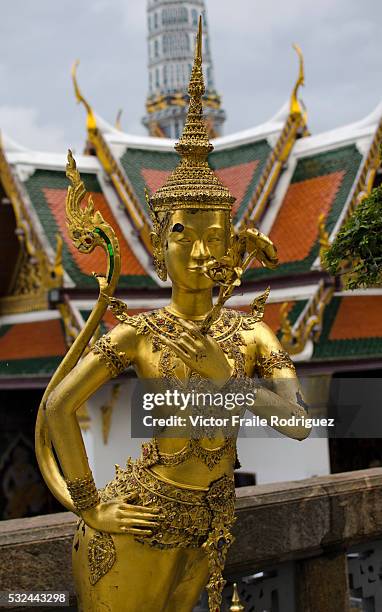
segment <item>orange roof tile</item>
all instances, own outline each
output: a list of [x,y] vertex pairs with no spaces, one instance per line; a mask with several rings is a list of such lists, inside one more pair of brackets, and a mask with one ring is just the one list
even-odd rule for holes
[[152,193],[156,192],[159,188],[163,186],[170,175],[172,171],[166,171],[154,169],[146,168],[142,168],[141,171],[142,176],[149,189]]
[[238,165],[214,170],[215,173],[226,187],[230,190],[231,194],[236,198],[233,208],[233,215],[238,210],[246,193],[255,171],[260,161],[258,160],[248,162]]
[[336,317],[332,325],[329,336],[329,340],[355,339],[375,337],[382,337],[382,296],[374,296],[367,295],[363,296],[347,296],[342,298]]
[[0,337],[0,360],[4,361],[18,359],[23,359],[45,357],[60,356],[65,354],[67,350],[62,327],[60,319],[21,323],[13,325],[5,334]]
[[[280,310],[284,302],[280,302],[278,303],[270,303],[265,306],[264,317],[264,322],[276,333],[279,331],[281,322],[280,314]],[[292,301],[288,303],[287,312],[288,314],[296,302]]]
[[277,247],[280,264],[305,259],[318,238],[318,218],[321,213],[328,214],[332,203],[342,182],[345,172],[339,171],[299,182],[290,184],[282,205],[270,232],[270,238]]
[[[78,251],[74,246],[69,236],[66,224],[65,207],[66,190],[60,189],[44,188],[43,191],[47,202],[69,250],[74,260],[82,272],[89,275],[93,272],[100,272],[104,271],[106,263],[106,256],[104,252],[101,248],[97,248],[90,254],[85,256]],[[121,275],[146,275],[145,271],[133,252],[123,235],[121,230],[103,194],[93,192],[91,195],[94,202],[95,210],[99,210],[103,217],[114,229],[119,240],[121,256]]]
[[108,330],[112,329],[117,323],[118,325],[118,321],[115,317],[112,311],[108,310],[104,313],[103,322]]
[[[234,214],[239,207],[246,193],[255,171],[260,161],[256,160],[234,166],[214,170],[215,173],[236,199],[233,210]],[[146,168],[142,168],[141,173],[145,182],[148,186],[152,193],[164,185],[171,172],[161,170]]]

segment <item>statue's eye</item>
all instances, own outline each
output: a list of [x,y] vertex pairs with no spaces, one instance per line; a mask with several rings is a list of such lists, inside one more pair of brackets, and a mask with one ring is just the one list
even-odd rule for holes
[[176,232],[180,233],[183,232],[184,228],[184,227],[181,223],[177,223],[173,226],[172,231],[172,232]]

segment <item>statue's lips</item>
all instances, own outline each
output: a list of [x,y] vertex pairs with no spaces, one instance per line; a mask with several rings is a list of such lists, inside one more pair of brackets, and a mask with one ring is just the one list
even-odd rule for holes
[[187,269],[190,271],[196,272],[203,273],[204,267],[198,266],[196,267],[188,267]]

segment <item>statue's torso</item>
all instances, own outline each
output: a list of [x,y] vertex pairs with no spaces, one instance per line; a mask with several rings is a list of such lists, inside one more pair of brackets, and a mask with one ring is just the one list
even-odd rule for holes
[[[154,472],[174,481],[199,486],[207,486],[224,474],[231,475],[237,461],[235,440],[237,433],[237,429],[228,437],[224,431],[214,430],[214,434],[193,439],[195,432],[191,426],[181,438],[178,430],[167,431],[168,436],[160,437],[147,445],[143,445],[142,459]],[[133,364],[139,378],[164,380],[166,385],[182,389],[187,384],[197,389],[206,384],[196,372],[190,372],[180,358],[163,342],[164,337],[176,342],[182,330],[177,317],[165,309],[159,309],[129,318],[127,322],[136,329],[136,357]],[[231,367],[231,380],[251,378],[255,371],[257,352],[255,333],[256,317],[228,309],[223,309],[219,318],[212,326],[209,332],[222,349]],[[168,416],[168,407],[164,406],[156,416]],[[222,408],[221,417],[231,414]],[[211,390],[207,383],[203,390]],[[150,458],[144,456],[145,451]]]

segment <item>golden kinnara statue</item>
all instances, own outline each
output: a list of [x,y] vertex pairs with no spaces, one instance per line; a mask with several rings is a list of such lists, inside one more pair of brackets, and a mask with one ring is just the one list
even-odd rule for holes
[[[112,298],[118,281],[120,262],[118,243],[112,229],[94,209],[91,199],[85,207],[80,206],[86,192],[70,152],[67,173],[72,184],[67,195],[67,218],[71,237],[80,252],[88,253],[100,245],[108,255],[107,276],[98,276],[99,298],[88,321],[51,380],[41,404],[36,425],[36,451],[43,476],[57,500],[80,517],[73,545],[73,568],[80,611],[191,612],[204,588],[208,590],[210,612],[220,611],[225,557],[233,538],[235,488],[232,474],[237,460],[235,437],[216,433],[212,436],[158,437],[143,445],[140,460],[128,460],[125,468],[116,468],[115,478],[100,491],[95,487],[75,413],[98,388],[133,364],[139,378],[200,382],[207,381],[218,388],[240,378],[257,392],[252,412],[261,417],[303,417],[307,415],[292,362],[271,330],[261,321],[267,293],[255,302],[249,315],[222,307],[254,257],[270,268],[277,264],[276,251],[269,239],[252,227],[235,234],[230,216],[234,199],[210,169],[206,158],[213,148],[208,139],[202,111],[203,84],[200,23],[194,63],[189,88],[190,106],[184,132],[175,148],[182,159],[168,180],[149,200],[153,223],[152,240],[155,265],[160,278],[172,280],[172,297],[168,307],[129,317],[124,303]],[[111,332],[101,337],[89,351],[88,344],[107,307],[111,307],[120,322]],[[302,424],[275,427],[285,435],[301,440],[311,431]],[[221,286],[217,303],[213,306],[212,289],[215,284]],[[253,376],[268,378],[267,384],[260,386]]]

